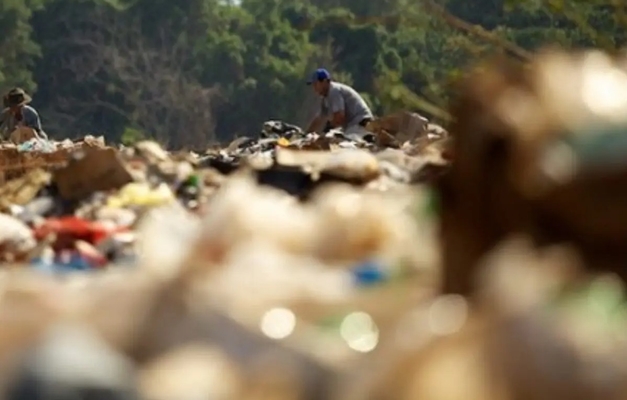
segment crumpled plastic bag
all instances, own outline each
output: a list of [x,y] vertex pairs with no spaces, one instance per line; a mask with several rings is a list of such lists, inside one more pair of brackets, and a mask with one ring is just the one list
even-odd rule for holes
[[30,228],[26,224],[15,218],[5,214],[0,214],[0,257],[6,260],[18,259],[25,256],[27,252],[35,248],[37,243]]
[[51,153],[56,151],[56,146],[51,142],[47,140],[38,138],[34,138],[22,143],[17,146],[18,152],[32,152]]

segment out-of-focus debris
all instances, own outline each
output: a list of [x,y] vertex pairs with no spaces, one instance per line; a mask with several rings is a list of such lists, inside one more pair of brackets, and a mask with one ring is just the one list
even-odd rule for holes
[[25,261],[24,257],[35,247],[36,243],[34,236],[29,227],[17,219],[5,214],[0,214],[0,251],[3,262],[21,262]]
[[124,357],[116,352],[92,334],[84,329],[54,327],[47,338],[46,336],[40,345],[31,351],[14,383],[8,391],[7,398],[13,400],[58,400],[72,398],[81,398],[88,399],[105,398],[119,400],[131,400],[140,398],[134,380],[134,369],[132,364]]
[[[528,233],[540,244],[569,242],[577,246],[587,261],[586,268],[599,271],[612,271],[627,279],[622,259],[626,258],[627,216],[622,205],[623,200],[622,182],[627,171],[623,165],[620,151],[627,126],[624,108],[627,103],[627,86],[620,83],[627,80],[624,62],[595,51],[571,54],[548,52],[539,56],[529,68],[506,62],[492,63],[469,76],[452,108],[456,120],[450,129],[454,139],[454,163],[441,185],[443,250],[445,261],[445,291],[471,293],[476,262],[508,233]],[[596,92],[599,87],[607,88],[603,95]]]
[[41,169],[34,169],[27,172],[24,176],[10,181],[1,186],[0,187],[0,203],[3,210],[8,210],[11,205],[23,206],[33,200],[37,194],[42,188],[50,183],[51,179],[51,175],[43,170]]
[[158,400],[164,400],[192,398],[230,399],[238,396],[242,383],[235,364],[224,355],[220,349],[200,344],[192,344],[175,349],[152,361],[142,370],[139,380],[139,385],[141,392],[147,399]]
[[[14,398],[24,398],[34,387],[42,398],[100,392],[119,398],[134,398],[138,392],[128,382],[92,378],[87,367],[74,380],[56,379],[64,373],[82,368],[83,363],[109,363],[94,356],[99,351],[85,347],[83,359],[56,350],[64,347],[58,336],[84,343],[72,330],[61,333],[40,352],[35,345],[56,322],[75,321],[87,324],[116,348],[109,353],[124,352],[135,361],[135,366],[121,361],[116,369],[137,372],[140,395],[156,399],[201,396],[249,399],[331,397],[336,384],[353,362],[369,355],[385,341],[390,326],[414,302],[427,295],[438,262],[434,215],[422,211],[428,196],[414,185],[422,168],[438,159],[427,148],[437,139],[426,135],[399,140],[389,133],[331,131],[323,134],[303,132],[300,128],[280,121],[268,121],[259,138],[238,138],[226,147],[213,147],[202,154],[169,152],[149,140],[117,149],[106,146],[102,138],[87,137],[79,142],[56,143],[34,139],[0,148],[7,183],[1,187],[4,226],[0,249],[3,260],[22,267],[8,270],[3,282],[9,288],[0,304],[1,334],[8,344],[0,349],[0,367],[17,380],[0,384]],[[12,325],[4,320],[3,305],[17,311],[18,305],[28,311]],[[9,360],[10,348],[31,350],[16,358]],[[388,157],[384,149],[394,148],[400,157]],[[65,362],[57,376],[50,365]]]

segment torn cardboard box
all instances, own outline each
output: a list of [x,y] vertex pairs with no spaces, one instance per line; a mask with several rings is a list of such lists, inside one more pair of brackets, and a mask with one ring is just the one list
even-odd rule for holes
[[82,158],[71,161],[65,168],[55,171],[53,181],[57,186],[62,197],[69,200],[77,200],[86,197],[94,192],[111,190],[120,188],[133,180],[131,175],[121,161],[116,151],[110,147],[105,149],[96,149],[84,153]]

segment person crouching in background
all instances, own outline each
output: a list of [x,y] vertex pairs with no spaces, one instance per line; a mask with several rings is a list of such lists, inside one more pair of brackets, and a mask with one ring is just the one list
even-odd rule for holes
[[0,133],[4,139],[8,139],[15,143],[22,143],[33,138],[48,139],[42,128],[39,115],[35,109],[28,105],[33,99],[21,88],[14,88],[4,96],[3,101],[4,109],[0,115]]

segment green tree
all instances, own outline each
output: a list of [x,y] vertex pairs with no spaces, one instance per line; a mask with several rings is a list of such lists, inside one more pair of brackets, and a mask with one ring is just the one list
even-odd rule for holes
[[264,120],[279,119],[305,125],[319,102],[303,80],[317,66],[328,67],[337,79],[355,86],[379,114],[406,108],[445,121],[447,100],[450,95],[449,83],[461,76],[468,65],[495,53],[505,53],[525,63],[535,49],[550,44],[573,48],[593,45],[611,51],[626,45],[627,21],[624,2],[603,0],[373,0],[242,0],[238,3],[225,0],[0,0],[0,34],[0,86],[6,88],[17,84],[37,90],[35,100],[48,130],[58,137],[101,132],[113,141],[127,140],[136,131],[174,147],[200,147],[214,140],[227,141],[237,135],[255,135]]
[[32,70],[38,58],[41,54],[37,42],[33,40],[32,35],[33,30],[30,21],[33,12],[43,7],[43,0],[0,0],[0,88],[3,92],[14,86],[21,86],[28,90],[34,90],[37,85],[33,79]]

